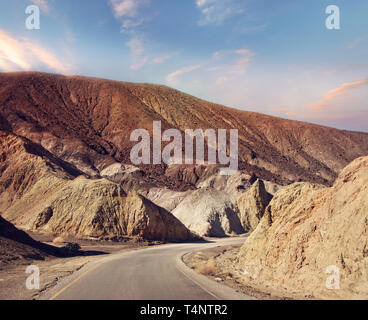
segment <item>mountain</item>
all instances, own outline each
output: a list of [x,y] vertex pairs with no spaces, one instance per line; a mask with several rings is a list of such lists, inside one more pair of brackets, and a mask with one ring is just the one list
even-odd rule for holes
[[[59,159],[60,164],[81,172],[91,177],[99,177],[111,167],[120,162],[130,164],[129,154],[134,142],[130,142],[130,134],[134,129],[143,128],[152,133],[153,120],[162,120],[162,129],[175,128],[180,130],[201,128],[228,129],[235,128],[239,130],[239,168],[248,174],[261,179],[281,184],[288,184],[295,181],[305,181],[327,185],[331,185],[341,170],[350,162],[356,158],[368,154],[368,133],[344,131],[302,122],[286,120],[262,114],[238,110],[207,102],[165,86],[122,82],[75,76],[65,76],[33,72],[0,74],[0,128],[27,139],[50,156]],[[208,170],[202,166],[170,166],[162,165],[152,166],[146,165],[140,167],[142,174],[147,180],[174,190],[184,191],[193,188],[196,183],[208,175]]]
[[[332,187],[328,188],[320,185],[305,183],[296,183],[284,187],[277,191],[268,206],[263,217],[255,230],[247,239],[241,249],[238,257],[237,266],[247,278],[252,286],[280,288],[306,296],[312,296],[316,298],[341,299],[368,299],[368,285],[367,281],[368,265],[368,157],[362,157],[355,160],[342,171]],[[330,286],[334,286],[336,290],[326,287],[326,283]]]
[[2,217],[7,219],[26,230],[30,230],[57,235],[69,235],[80,238],[113,239],[119,240],[127,236],[155,240],[182,241],[198,239],[177,219],[168,211],[154,204],[144,197],[134,192],[125,192],[122,185],[105,179],[88,178],[80,171],[71,165],[55,157],[40,146],[23,137],[18,136],[9,132],[0,130],[0,210]]

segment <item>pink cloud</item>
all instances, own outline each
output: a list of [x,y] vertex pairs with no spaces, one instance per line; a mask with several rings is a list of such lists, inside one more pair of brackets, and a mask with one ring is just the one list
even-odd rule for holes
[[366,85],[368,85],[368,78],[364,78],[366,79],[361,79],[353,82],[345,83],[340,86],[339,87],[329,91],[322,99],[312,104],[309,104],[308,107],[309,111],[316,112],[322,111],[325,108],[331,105],[336,102],[339,98],[349,96],[352,89],[356,89]]
[[358,46],[363,42],[368,39],[368,37],[361,37],[363,38],[359,38],[355,40],[347,46],[347,49],[353,49]]
[[175,71],[171,73],[166,77],[166,81],[169,83],[172,83],[176,81],[178,77],[179,77],[184,74],[187,73],[191,72],[201,67],[199,66],[201,65],[194,65],[192,66],[188,66]]
[[71,68],[67,66],[50,51],[47,49],[25,38],[18,40],[14,38],[4,31],[0,29],[0,69],[5,72],[23,70],[27,71],[40,65],[45,65],[50,69],[62,73],[67,73]]

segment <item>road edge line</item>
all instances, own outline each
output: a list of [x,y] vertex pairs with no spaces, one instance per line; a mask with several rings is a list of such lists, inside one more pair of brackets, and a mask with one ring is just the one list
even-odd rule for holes
[[50,298],[48,299],[51,301],[56,299],[59,295],[65,291],[70,287],[81,279],[90,272],[94,270],[103,264],[106,261],[103,261],[90,268],[83,273],[60,290],[54,295]]
[[176,266],[177,268],[183,275],[194,283],[198,286],[203,290],[212,296],[217,300],[221,300],[220,298],[213,293],[209,291],[209,290],[205,288],[198,282],[192,278],[186,273],[182,270],[184,269],[187,269],[192,270],[187,267],[182,259],[186,253],[185,254],[179,255],[176,260],[177,262]]

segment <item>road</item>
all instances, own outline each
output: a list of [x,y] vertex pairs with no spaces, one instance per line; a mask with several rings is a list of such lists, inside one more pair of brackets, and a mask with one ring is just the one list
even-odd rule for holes
[[230,288],[211,280],[206,277],[195,272],[183,264],[181,257],[188,252],[206,249],[217,246],[222,246],[242,243],[245,238],[228,238],[226,239],[218,239],[205,243],[194,243],[172,244],[115,254],[101,259],[97,262],[82,269],[72,278],[64,281],[46,294],[43,298],[55,300],[248,300],[252,297],[241,294]]

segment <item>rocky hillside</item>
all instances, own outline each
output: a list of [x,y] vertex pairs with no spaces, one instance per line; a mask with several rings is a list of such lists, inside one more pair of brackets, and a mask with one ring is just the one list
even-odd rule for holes
[[[235,128],[239,129],[240,167],[250,175],[269,181],[285,184],[295,181],[307,181],[327,185],[332,184],[342,168],[355,158],[368,154],[368,134],[345,131],[233,109],[207,102],[164,86],[145,84],[137,84],[82,77],[63,76],[32,72],[28,73],[0,73],[0,125],[7,130],[27,139],[40,146],[46,151],[88,175],[98,177],[106,168],[119,162],[129,164],[130,150],[133,144],[129,141],[131,131],[138,128],[144,128],[152,132],[152,120],[161,120],[163,129],[176,128],[180,130],[202,128],[226,129]],[[164,165],[142,167],[145,176],[153,181],[169,188],[184,191],[193,187],[202,177],[205,172],[202,168],[168,168]]]
[[[33,224],[29,227],[35,230],[55,234],[67,234],[79,237],[87,237],[99,239],[114,239],[118,240],[126,236],[143,238],[149,240],[156,240],[179,241],[194,240],[195,238],[187,228],[169,212],[162,208],[157,206],[147,199],[135,193],[127,194],[120,185],[104,179],[92,180],[80,177],[56,191],[49,199],[44,199],[43,207],[36,210],[30,210],[28,214],[34,216],[38,212]],[[30,194],[25,201],[37,198],[35,194]]]
[[243,194],[239,197],[237,201],[237,205],[239,210],[239,215],[241,223],[243,227],[247,232],[251,232],[255,230],[260,221],[264,214],[266,208],[273,196],[267,192],[263,180],[257,180],[248,191]]
[[38,231],[58,235],[66,234],[82,238],[91,237],[96,238],[117,239],[127,236],[156,240],[181,241],[192,240],[196,238],[186,227],[169,212],[134,192],[126,193],[121,185],[105,179],[89,179],[73,166],[53,156],[41,147],[26,139],[5,131],[0,131],[0,143],[1,147],[0,162],[0,210],[3,216],[25,229]]
[[229,194],[213,189],[207,188],[203,188],[195,191],[189,195],[172,211],[173,215],[181,221],[191,230],[202,236],[215,237],[223,237],[227,235],[238,234],[244,233],[244,230],[239,219],[239,214],[234,200]]
[[[262,288],[269,287],[278,288],[286,293],[291,292],[306,296],[321,298],[368,299],[368,157],[361,157],[350,164],[343,170],[332,187],[328,188],[318,185],[307,183],[296,183],[281,189],[275,194],[257,228],[246,241],[239,254],[237,266],[252,285]],[[326,282],[334,288],[341,287],[337,290],[326,289]],[[331,275],[335,280],[331,281]]]

